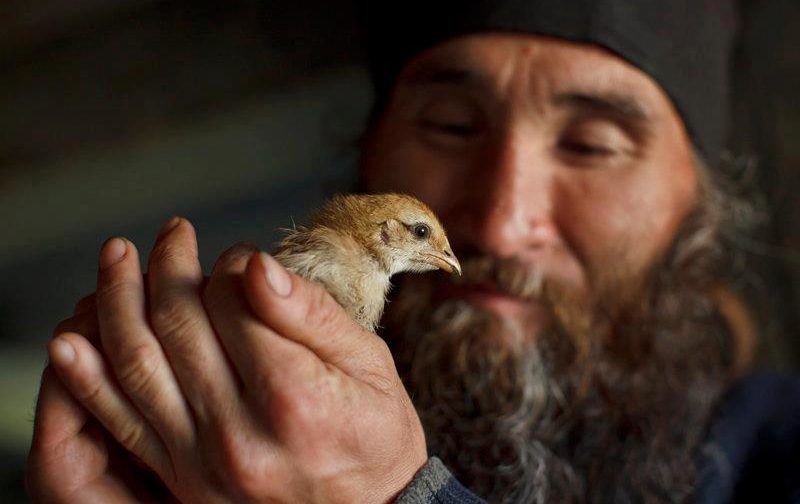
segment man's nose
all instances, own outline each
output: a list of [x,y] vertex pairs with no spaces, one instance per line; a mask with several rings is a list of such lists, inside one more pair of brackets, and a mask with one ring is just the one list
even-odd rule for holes
[[480,162],[473,169],[472,186],[466,193],[460,208],[457,229],[460,241],[464,240],[481,251],[502,257],[523,256],[532,251],[550,246],[557,242],[558,234],[554,223],[555,175],[554,169],[547,161],[543,151],[533,142],[519,134],[510,134],[485,151]]

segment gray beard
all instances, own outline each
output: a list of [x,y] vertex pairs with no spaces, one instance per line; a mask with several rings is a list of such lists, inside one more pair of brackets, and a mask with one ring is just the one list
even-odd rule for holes
[[[538,300],[550,307],[555,323],[544,334],[524,335],[525,329],[457,299],[435,304],[430,276],[403,278],[385,321],[385,336],[423,424],[430,454],[439,456],[461,482],[491,502],[684,502],[691,496],[695,481],[695,462],[713,410],[730,377],[730,337],[708,294],[720,265],[721,250],[702,213],[693,214],[662,261],[646,275],[639,290],[632,290],[633,280],[620,277],[592,300],[575,300],[513,261],[482,257],[464,260],[466,282],[490,280],[510,293],[526,292],[525,281],[539,282]],[[612,299],[612,292],[628,292],[617,305],[598,301]]]

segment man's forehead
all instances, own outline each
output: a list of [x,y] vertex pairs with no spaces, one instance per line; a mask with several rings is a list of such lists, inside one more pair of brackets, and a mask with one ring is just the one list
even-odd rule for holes
[[735,0],[576,0],[566,5],[562,0],[506,0],[495,2],[480,0],[450,0],[438,2],[418,2],[411,0],[387,6],[379,2],[362,2],[361,9],[366,28],[368,55],[379,108],[387,103],[402,68],[420,53],[442,42],[464,35],[494,33],[533,34],[582,43],[590,42],[607,49],[644,72],[660,85],[681,117],[700,153],[713,162],[717,161],[724,144],[728,106],[729,66],[736,33]]
[[485,93],[494,93],[521,71],[529,82],[525,93],[538,95],[555,105],[570,105],[604,109],[639,119],[653,118],[655,113],[652,102],[659,99],[668,100],[667,96],[649,76],[612,53],[595,45],[575,43],[552,38],[525,34],[482,34],[465,36],[444,42],[423,52],[408,63],[398,77],[397,86],[414,88],[432,86],[461,86]]

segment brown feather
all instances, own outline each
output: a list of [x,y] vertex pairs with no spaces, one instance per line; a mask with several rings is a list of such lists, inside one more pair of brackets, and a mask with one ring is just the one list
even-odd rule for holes
[[[310,225],[293,228],[281,242],[274,257],[289,270],[305,278],[320,283],[351,316],[367,330],[374,331],[381,318],[392,275],[404,271],[429,271],[443,266],[431,258],[431,254],[444,254],[458,267],[441,224],[429,208],[414,197],[396,194],[358,195],[336,195],[321,207],[313,216]],[[426,240],[414,235],[415,225],[427,225],[431,233]]]

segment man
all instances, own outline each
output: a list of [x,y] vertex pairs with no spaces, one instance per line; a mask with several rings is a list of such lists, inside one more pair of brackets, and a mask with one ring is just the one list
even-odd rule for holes
[[610,2],[476,2],[424,8],[408,4],[391,13],[365,12],[372,22],[378,107],[365,140],[362,179],[365,190],[410,192],[429,204],[441,217],[465,272],[461,282],[431,275],[402,279],[385,320],[385,342],[362,330],[319,288],[287,273],[269,256],[240,245],[221,256],[206,284],[198,264],[193,229],[184,219],[167,222],[151,252],[145,286],[134,245],[113,238],[101,250],[97,295],[81,302],[50,345],[52,367],[43,378],[29,467],[29,491],[38,502],[132,502],[155,498],[139,463],[112,445],[112,436],[161,479],[170,493],[185,502],[478,502],[476,494],[497,502],[728,502],[753,498],[771,502],[798,500],[798,383],[769,377],[737,381],[739,365],[748,358],[720,299],[728,296],[723,277],[730,265],[720,238],[730,200],[722,191],[717,163],[723,134],[726,64],[732,33],[730,8],[726,2]]

